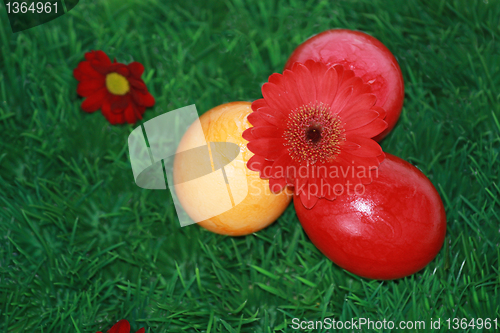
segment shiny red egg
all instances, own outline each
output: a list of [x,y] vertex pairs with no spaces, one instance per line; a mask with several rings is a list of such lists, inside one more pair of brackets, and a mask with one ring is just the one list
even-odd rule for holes
[[331,29],[323,32],[308,39],[296,48],[287,61],[285,68],[290,70],[294,62],[304,62],[309,59],[322,62],[328,65],[341,64],[350,69],[366,83],[370,84],[373,92],[377,97],[376,105],[384,108],[387,113],[386,120],[389,126],[386,130],[374,138],[377,142],[382,140],[394,127],[400,115],[403,104],[404,94],[404,82],[400,67],[394,55],[377,39],[363,32],[344,29]]
[[337,265],[357,275],[368,278],[386,280],[401,278],[418,272],[433,260],[442,247],[446,231],[446,215],[440,196],[428,178],[413,165],[393,155],[387,154],[385,160],[381,163],[378,172],[374,171],[372,183],[339,195],[334,201],[320,199],[312,209],[306,209],[298,197],[294,197],[294,204],[297,215],[306,233],[318,249]]

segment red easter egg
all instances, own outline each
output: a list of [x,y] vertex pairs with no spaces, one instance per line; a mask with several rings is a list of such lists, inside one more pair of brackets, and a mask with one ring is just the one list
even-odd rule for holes
[[294,204],[297,215],[306,233],[318,249],[336,264],[353,273],[366,278],[387,280],[401,278],[415,273],[422,269],[437,255],[443,244],[446,231],[446,215],[440,196],[428,178],[413,165],[393,155],[386,154],[386,158],[380,165],[378,172],[373,171],[373,183],[341,194],[334,201],[320,199],[310,211],[304,207],[298,197],[294,196]]
[[377,97],[376,105],[384,108],[388,114],[385,119],[389,127],[383,132],[374,138],[377,142],[382,140],[394,127],[400,115],[403,104],[404,94],[404,82],[400,67],[394,55],[377,39],[363,32],[344,29],[331,29],[323,32],[308,39],[296,48],[287,61],[284,69],[290,69],[295,62],[303,63],[309,59],[322,62],[328,65],[341,64],[350,69],[366,83],[370,84],[373,92]]

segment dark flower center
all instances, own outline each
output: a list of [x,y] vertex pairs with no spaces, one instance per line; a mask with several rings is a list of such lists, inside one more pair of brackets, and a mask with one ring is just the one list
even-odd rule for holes
[[318,124],[311,124],[309,128],[306,131],[306,138],[313,143],[316,143],[320,141],[321,140],[322,132],[321,126]]
[[296,162],[305,162],[312,164],[318,162],[322,163],[332,161],[340,152],[341,143],[345,140],[344,132],[341,120],[337,115],[331,113],[330,108],[321,103],[305,105],[291,112],[289,116],[286,129],[283,136],[286,140],[285,146],[287,146],[290,155]]

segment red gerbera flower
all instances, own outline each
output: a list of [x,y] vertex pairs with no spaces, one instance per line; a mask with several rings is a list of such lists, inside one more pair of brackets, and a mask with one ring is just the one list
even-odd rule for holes
[[155,103],[155,99],[149,92],[144,82],[141,78],[144,71],[143,65],[138,62],[133,62],[128,65],[116,62],[116,60],[112,63],[108,56],[102,51],[92,51],[85,54],[86,61],[82,61],[73,72],[74,76],[79,82],[77,89],[77,93],[86,98],[81,105],[82,109],[87,112],[94,112],[101,108],[103,114],[111,124],[134,123],[141,118],[147,107],[152,107]]
[[312,208],[319,198],[333,199],[343,192],[371,182],[371,172],[379,166],[385,156],[377,142],[371,139],[387,128],[384,109],[375,106],[376,96],[372,94],[370,85],[366,84],[350,70],[345,69],[342,65],[328,67],[323,63],[309,60],[304,64],[296,62],[290,70],[285,70],[283,74],[274,73],[262,87],[263,98],[252,103],[253,112],[248,116],[248,121],[254,126],[243,132],[243,137],[250,142],[246,145],[255,155],[246,163],[249,169],[260,172],[260,177],[270,179],[270,187],[273,192],[279,192],[287,185],[293,186],[305,207]]
[[[108,333],[130,333],[130,325],[128,321],[124,319],[122,319],[114,325],[111,329],[106,332]],[[145,328],[141,328],[135,333],[145,333]],[[99,333],[103,333],[101,332],[96,332]]]

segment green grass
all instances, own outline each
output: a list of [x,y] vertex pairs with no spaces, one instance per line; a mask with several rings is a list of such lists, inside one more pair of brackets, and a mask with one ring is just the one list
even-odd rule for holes
[[[109,329],[118,319],[129,319],[133,332],[144,326],[148,332],[292,332],[291,319],[316,320],[327,317],[345,320],[361,317],[396,321],[459,318],[500,318],[500,4],[496,1],[438,0],[277,1],[167,1],[83,1],[67,15],[27,31],[11,34],[4,5],[0,10],[0,332],[92,332]],[[260,98],[260,86],[272,72],[280,72],[293,48],[310,36],[334,26],[362,30],[381,40],[397,56],[406,82],[406,100],[397,128],[382,142],[384,150],[414,163],[430,178],[444,200],[449,226],[444,248],[425,269],[409,277],[393,281],[372,281],[349,274],[325,258],[309,241],[290,206],[274,225],[251,236],[231,238],[213,234],[193,225],[180,229],[168,191],[146,191],[135,186],[128,157],[127,137],[135,126],[110,126],[99,113],[89,115],[81,111],[72,72],[87,50],[101,49],[122,62],[140,61],[146,66],[145,81],[158,103],[145,113],[145,121],[176,108],[195,103],[200,113],[225,102]],[[457,331],[478,332],[487,330],[470,329]]]

